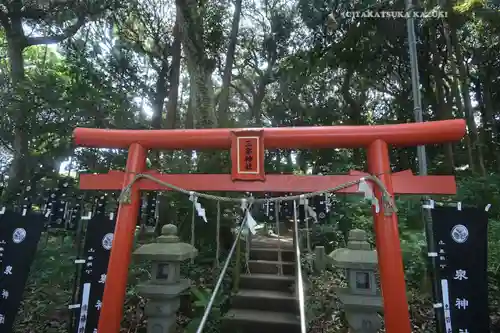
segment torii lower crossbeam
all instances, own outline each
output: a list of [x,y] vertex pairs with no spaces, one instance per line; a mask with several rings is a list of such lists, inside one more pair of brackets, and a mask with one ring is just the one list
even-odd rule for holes
[[[269,128],[246,131],[250,137],[246,136],[247,143],[237,149],[262,150],[258,147],[271,148],[297,148],[304,149],[327,148],[367,148],[368,173],[378,176],[390,194],[452,194],[456,191],[453,179],[447,176],[422,177],[410,175],[406,172],[391,175],[388,145],[410,146],[458,141],[465,135],[465,120],[448,120],[435,122],[374,126],[327,126],[284,128]],[[81,187],[88,189],[121,189],[128,184],[136,174],[146,172],[145,163],[148,149],[233,149],[235,133],[243,130],[233,129],[167,130],[109,130],[78,128],[73,132],[76,145],[100,148],[129,148],[125,173],[112,172],[107,175],[81,175]],[[124,300],[137,214],[139,209],[141,189],[159,189],[148,181],[142,180],[131,186],[131,204],[121,204],[118,211],[117,221],[109,264],[98,329],[98,333],[119,333],[123,310]],[[374,225],[384,307],[386,333],[411,333],[397,217],[394,213],[386,216],[382,206],[379,213],[374,212]],[[257,165],[247,166],[248,174],[255,172],[254,176],[246,175],[247,179],[265,179],[264,182],[229,182],[229,176],[219,175],[191,175],[164,175],[160,177],[170,183],[186,186],[192,190],[226,190],[230,187],[239,191],[263,191],[276,192],[280,189],[295,193],[315,189],[331,188],[343,180],[356,175],[359,180],[359,174],[348,176],[324,176],[322,184],[318,184],[318,178],[301,178],[290,176],[262,175],[262,159],[258,159]],[[237,164],[249,161],[233,152],[232,162],[235,163],[234,156],[238,157]],[[197,178],[208,184],[196,184],[189,180]],[[376,187],[375,194],[381,201],[381,193]],[[352,188],[345,191],[349,193],[355,192]],[[249,142],[255,140],[255,144]]]
[[[292,175],[266,175],[266,182],[235,182],[231,180],[231,175],[225,174],[188,174],[162,174],[155,171],[147,171],[143,174],[148,174],[166,183],[174,185],[185,190],[201,192],[219,191],[226,192],[250,192],[273,193],[303,193],[320,191],[358,180],[366,174],[362,173],[353,173],[346,175],[304,176]],[[403,195],[415,195],[423,193],[431,195],[437,194],[444,195],[451,195],[456,193],[456,184],[453,176],[414,176],[409,170],[392,174],[391,178],[394,189],[394,194]],[[121,171],[111,171],[106,174],[80,174],[80,190],[108,190],[121,191],[127,174]],[[155,191],[168,191],[171,190],[149,179],[141,179],[136,182],[140,190]],[[359,194],[358,186],[351,186],[336,192],[342,193]]]

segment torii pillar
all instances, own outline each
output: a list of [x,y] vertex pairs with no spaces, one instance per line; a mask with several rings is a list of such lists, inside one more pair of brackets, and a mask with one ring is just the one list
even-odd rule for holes
[[[103,148],[118,148],[129,149],[125,173],[112,171],[107,174],[80,174],[80,189],[121,191],[137,173],[151,173],[162,180],[188,190],[196,191],[281,192],[308,192],[324,190],[349,181],[359,180],[359,173],[335,176],[263,175],[264,149],[284,148],[295,149],[338,148],[366,148],[369,173],[380,178],[390,194],[456,194],[456,185],[453,176],[414,176],[408,171],[391,174],[389,154],[389,145],[400,146],[412,146],[459,141],[465,134],[465,121],[461,119],[432,122],[374,126],[330,126],[251,129],[144,130],[116,130],[77,128],[74,132],[75,143],[80,146]],[[131,204],[120,204],[108,270],[107,282],[105,288],[98,329],[98,333],[119,333],[137,214],[140,203],[140,190],[167,190],[152,181],[140,180],[131,187]],[[396,213],[386,215],[382,206],[378,213],[374,212],[374,225],[384,307],[386,333],[411,333],[404,275]],[[232,149],[233,171],[231,175],[183,174],[179,175],[161,174],[145,170],[145,162],[148,149]],[[358,193],[356,186],[340,191],[347,193]],[[375,194],[382,203],[381,192],[375,186]]]

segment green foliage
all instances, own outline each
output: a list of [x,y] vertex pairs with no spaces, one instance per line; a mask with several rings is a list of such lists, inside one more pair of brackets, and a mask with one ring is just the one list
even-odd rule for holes
[[459,13],[464,13],[486,6],[486,1],[482,0],[469,0],[467,1],[463,1],[455,5],[453,9]]
[[39,244],[39,248],[34,261],[23,297],[21,308],[16,319],[15,332],[22,333],[31,331],[36,332],[58,333],[67,332],[67,325],[69,321],[69,313],[66,306],[71,302],[72,281],[75,270],[74,260],[76,257],[76,252],[71,238],[66,238],[62,243],[60,237],[51,237],[46,244],[45,234],[41,239]]
[[[210,297],[213,290],[206,288],[203,289],[195,287],[191,287],[191,294],[194,300],[193,301],[194,310],[196,315],[189,323],[185,329],[185,333],[194,333],[200,324],[203,314],[209,303]],[[210,313],[209,319],[206,324],[204,332],[218,332],[218,325],[220,325],[220,320],[222,316],[224,307],[229,298],[228,294],[219,293],[214,300]]]
[[327,270],[318,275],[309,277],[310,287],[308,291],[309,300],[308,301],[306,314],[308,321],[308,326],[312,332],[335,332],[346,326],[345,319],[341,313],[342,306],[339,299],[337,298],[335,289],[341,286],[345,286],[345,281],[343,281],[343,277],[336,272]]
[[489,239],[488,246],[489,258],[488,262],[490,271],[491,271],[498,275],[500,264],[500,180],[500,176],[495,174],[484,177],[465,177],[459,180],[459,188],[458,199],[468,203],[470,203],[479,207],[485,207],[490,203],[488,230]]
[[426,260],[427,246],[423,231],[420,232],[416,231],[402,231],[400,236],[401,238],[401,246],[405,271],[405,275],[407,279],[407,283],[412,286],[418,288],[424,280],[427,266]]

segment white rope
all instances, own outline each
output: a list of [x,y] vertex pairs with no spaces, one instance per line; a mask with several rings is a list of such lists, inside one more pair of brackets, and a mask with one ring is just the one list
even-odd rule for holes
[[220,218],[221,212],[220,201],[217,201],[217,211],[216,230],[216,263],[215,267],[218,268],[219,268],[220,249]]
[[[193,201],[192,209],[192,213],[191,218],[192,216],[191,223],[191,245],[194,249],[195,245],[195,215],[196,217],[195,211],[196,213],[195,201]],[[194,264],[194,258],[191,258],[191,264]]]
[[[283,275],[283,271],[282,252],[281,245],[280,226],[279,214],[280,208],[280,202],[276,202],[275,205],[275,214],[276,226],[278,238],[278,275],[282,276]],[[276,205],[278,205],[278,208],[276,208]]]
[[312,251],[311,247],[310,232],[309,225],[308,206],[308,199],[303,199],[304,201],[304,217],[305,221],[306,237],[306,244],[307,250],[310,254]]
[[245,246],[245,260],[246,272],[247,274],[251,274],[249,267],[250,253],[251,247],[250,245],[252,234],[249,229],[246,235]]
[[[249,213],[251,210],[253,203],[253,201],[247,204],[247,201],[248,197],[246,197],[241,200],[242,202],[242,206],[244,205],[246,206],[245,210],[245,214],[242,222],[240,228],[247,228],[247,231],[245,237],[245,258],[246,274],[251,274],[249,266],[250,256],[251,245],[250,243],[252,239],[252,233],[250,229],[250,227],[248,223]],[[239,253],[241,254],[241,240],[240,238],[238,241],[239,242],[238,246],[240,249]],[[250,197],[248,198],[252,198],[254,197]]]
[[[368,175],[356,180],[344,183],[334,187],[319,191],[311,192],[298,195],[260,198],[256,199],[252,197],[248,198],[244,198],[254,203],[288,201],[293,201],[302,198],[307,199],[315,196],[338,191],[369,180],[378,186],[382,193],[382,198],[384,201],[385,214],[390,215],[393,213],[397,212],[397,208],[392,197],[389,193],[380,179],[372,175]],[[174,185],[161,180],[152,175],[139,173],[135,175],[133,179],[123,189],[119,197],[119,203],[130,203],[130,195],[131,189],[134,183],[141,179],[147,179],[166,187],[181,193],[211,200],[227,202],[242,202],[243,198],[236,198],[220,196],[186,190]]]

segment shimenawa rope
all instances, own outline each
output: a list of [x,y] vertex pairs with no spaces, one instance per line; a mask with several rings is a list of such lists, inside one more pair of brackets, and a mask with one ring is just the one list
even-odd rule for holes
[[305,199],[328,193],[332,193],[358,184],[365,181],[369,180],[376,184],[382,192],[382,198],[384,202],[384,213],[390,215],[397,212],[397,208],[393,199],[381,181],[376,176],[370,175],[362,177],[357,180],[344,183],[334,187],[319,191],[311,192],[298,195],[260,198],[247,197],[243,198],[236,198],[220,196],[192,191],[187,190],[161,180],[149,174],[144,174],[140,173],[135,175],[133,179],[123,189],[119,197],[119,202],[125,204],[130,203],[130,195],[131,189],[134,183],[141,179],[148,179],[158,184],[176,191],[182,193],[192,196],[218,201],[239,203],[243,201],[255,203],[289,201],[300,199]]

